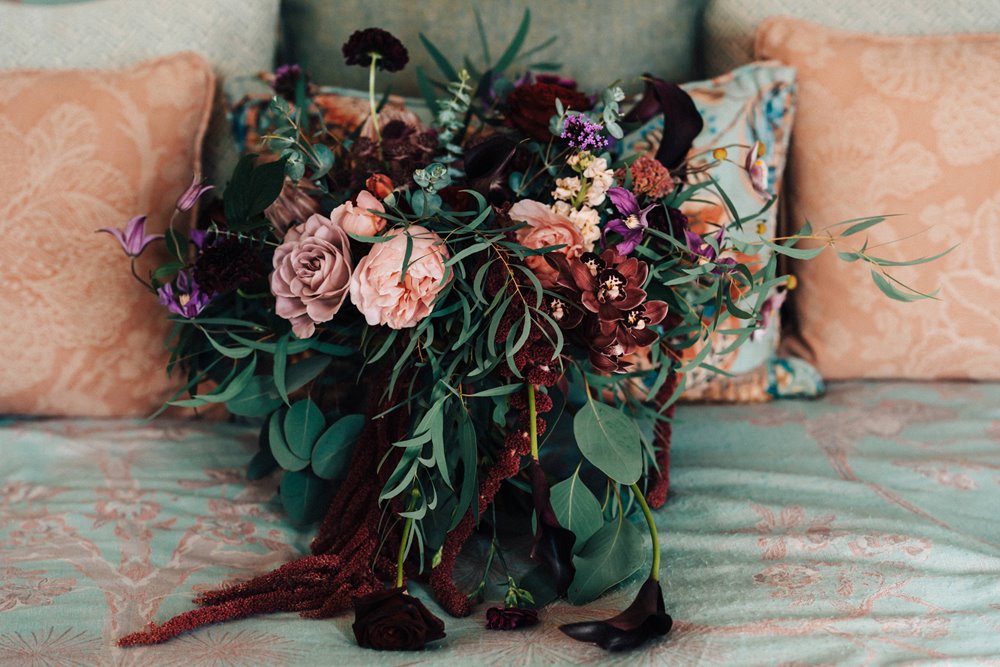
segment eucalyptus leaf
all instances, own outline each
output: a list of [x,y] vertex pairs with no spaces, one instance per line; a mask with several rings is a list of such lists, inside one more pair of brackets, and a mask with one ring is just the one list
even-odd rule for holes
[[603,472],[609,477],[623,485],[634,484],[641,477],[643,466],[643,457],[639,431],[634,421],[620,410],[599,401],[589,400],[576,414],[573,424],[575,437],[579,448],[588,461]]
[[568,598],[571,603],[579,605],[588,603],[596,599],[611,587],[622,582],[638,570],[644,564],[644,535],[630,520],[625,519],[606,524],[592,536],[578,556],[574,557],[576,574],[568,591]]
[[577,552],[581,551],[587,542],[603,525],[603,517],[600,503],[576,473],[569,478],[552,486],[550,491],[552,506],[561,525],[570,530],[576,535]]
[[301,459],[310,460],[313,447],[326,425],[322,412],[316,403],[310,399],[303,399],[293,404],[288,410],[283,421],[285,439],[292,453]]
[[309,460],[298,456],[292,451],[285,438],[282,426],[286,410],[277,410],[269,417],[267,423],[269,447],[272,455],[276,461],[283,469],[293,471],[302,470],[309,464]]
[[280,486],[280,496],[284,507],[290,519],[294,522],[300,524],[307,524],[317,520],[326,509],[322,501],[328,492],[327,483],[307,469],[293,472],[287,472],[282,479]]
[[320,477],[326,479],[340,479],[346,476],[354,445],[361,433],[365,425],[365,416],[360,414],[351,414],[339,419],[326,430],[316,442],[311,457],[313,471]]

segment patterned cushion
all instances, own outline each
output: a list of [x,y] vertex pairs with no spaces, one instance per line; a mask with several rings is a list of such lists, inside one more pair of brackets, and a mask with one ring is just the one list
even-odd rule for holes
[[[632,87],[640,87],[635,78],[645,71],[672,81],[685,81],[697,76],[695,46],[701,3],[688,0],[636,0],[614,3],[614,20],[608,20],[609,3],[599,0],[509,0],[505,2],[477,2],[489,37],[492,61],[496,60],[514,35],[526,6],[531,8],[532,22],[525,49],[530,49],[557,35],[556,43],[521,62],[563,62],[566,74],[577,78],[584,90],[600,90],[621,77],[631,77]],[[439,76],[436,66],[419,40],[419,33],[424,32],[458,68],[464,55],[478,67],[483,67],[482,48],[469,0],[438,0],[417,3],[409,0],[337,0],[284,0],[282,11],[288,57],[304,65],[317,82],[366,90],[368,73],[361,67],[346,67],[340,48],[353,31],[377,25],[399,37],[409,51],[411,63],[398,74],[388,76],[395,93],[406,95],[418,95],[415,65],[422,65],[430,76]]]
[[[765,201],[755,193],[741,165],[747,148],[759,140],[768,148],[764,158],[770,170],[769,185],[771,194],[780,195],[785,161],[794,114],[795,71],[775,63],[760,63],[742,67],[712,80],[689,83],[683,86],[692,96],[706,123],[692,149],[692,159],[705,161],[705,151],[728,145],[734,164],[726,162],[712,172],[742,217],[750,215],[762,209]],[[730,373],[730,377],[699,368],[687,374],[685,399],[751,402],[767,400],[772,396],[787,393],[814,395],[823,391],[821,382],[808,382],[800,364],[771,368],[780,330],[779,318],[773,318],[761,339],[746,342],[735,354],[722,354],[733,341],[733,336],[713,334],[708,342],[713,349],[704,362]],[[684,210],[696,231],[704,232],[714,228],[716,223],[731,220],[725,202],[710,188],[697,198],[711,203],[686,204]],[[625,139],[629,151],[655,151],[663,131],[663,118],[657,117]],[[731,236],[758,242],[761,232],[770,238],[775,235],[777,205],[773,205],[759,219]],[[737,319],[720,323],[719,329],[730,329],[742,326]],[[702,347],[698,346],[685,352],[692,358]]]
[[[845,264],[829,252],[797,269],[802,287],[795,293],[802,341],[814,352],[816,365],[826,378],[1000,378],[1000,175],[1000,34],[927,37],[886,37],[842,32],[795,19],[775,18],[762,25],[757,44],[759,55],[778,58],[798,69],[800,85],[799,108],[788,178],[789,221],[811,220],[815,228],[865,214],[898,213],[903,215],[869,231],[872,254],[892,260],[930,256],[960,242],[954,252],[934,263],[892,271],[903,282],[926,293],[940,287],[940,300],[905,304],[887,300],[871,283],[867,264]],[[911,235],[904,243],[881,245]]]
[[[0,26],[17,26],[17,30],[5,30],[0,45],[0,68],[112,68],[125,67],[146,59],[181,51],[197,51],[211,62],[220,83],[271,68],[277,38],[278,0],[171,0],[167,1],[101,0],[54,6],[23,5],[0,1]],[[205,154],[205,170],[213,182],[225,184],[237,155],[230,139],[220,94],[209,130]]]
[[995,3],[981,0],[908,0],[904,2],[874,2],[868,0],[735,0],[710,0],[705,10],[704,20],[706,73],[713,76],[753,60],[754,36],[758,25],[768,16],[785,15],[806,19],[835,28],[865,31],[888,35],[921,35],[949,33],[1000,31],[1000,14]]
[[[97,228],[120,225],[136,214],[149,213],[149,232],[164,231],[177,198],[199,168],[200,148],[211,105],[214,78],[209,64],[199,55],[190,53],[164,57],[123,71],[91,70],[0,70],[0,228],[0,284],[0,346],[5,352],[0,363],[0,413],[103,416],[147,414],[166,398],[171,385],[164,373],[163,342],[168,325],[156,300],[132,280],[120,248],[110,236],[94,233]],[[140,273],[149,268],[140,262]]]

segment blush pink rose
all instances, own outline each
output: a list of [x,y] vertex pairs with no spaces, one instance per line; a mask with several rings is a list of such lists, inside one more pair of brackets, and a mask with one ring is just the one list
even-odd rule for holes
[[377,198],[367,191],[361,191],[357,198],[357,204],[348,201],[332,211],[330,217],[333,222],[340,225],[347,233],[362,236],[375,236],[386,226],[386,219],[368,211],[373,210],[384,212],[384,206]]
[[[444,261],[449,257],[444,243],[439,236],[423,227],[414,225],[405,230],[400,229],[389,232],[390,240],[375,244],[369,254],[360,261],[353,275],[350,287],[350,299],[364,316],[369,325],[385,325],[393,329],[411,328],[431,313],[436,296],[446,286]],[[407,233],[412,239],[411,259],[404,277],[401,273],[407,245]]]
[[270,277],[271,292],[276,296],[276,313],[291,322],[293,331],[299,339],[310,338],[315,332],[315,325],[332,319],[341,307],[348,293],[352,274],[349,238],[342,227],[319,214],[314,214],[302,225],[289,229],[273,257],[273,271]]
[[[558,245],[565,245],[565,247],[555,251],[564,254],[570,259],[578,257],[585,252],[583,236],[572,221],[567,217],[557,213],[544,204],[531,200],[521,200],[510,207],[508,215],[513,222],[527,222],[528,226],[518,230],[516,234],[517,242],[528,248],[535,249]],[[542,256],[534,256],[524,259],[527,265],[535,274],[544,288],[554,287],[558,273]]]

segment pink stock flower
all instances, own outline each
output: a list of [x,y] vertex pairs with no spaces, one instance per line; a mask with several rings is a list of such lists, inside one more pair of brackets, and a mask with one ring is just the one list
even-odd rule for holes
[[330,217],[333,222],[340,225],[347,233],[359,236],[374,236],[383,230],[386,224],[386,219],[370,212],[372,210],[384,212],[384,205],[368,191],[361,191],[357,198],[356,204],[349,201],[339,206],[331,212]]
[[[443,241],[438,235],[420,226],[414,225],[405,230],[397,229],[388,233],[389,240],[375,244],[370,253],[359,262],[350,284],[350,297],[369,325],[386,325],[394,330],[413,327],[432,312],[437,296],[446,285],[445,278],[447,272],[444,262],[449,256]],[[407,237],[413,240],[410,261],[403,275],[403,265],[408,243]]]
[[315,334],[315,324],[330,321],[341,307],[348,293],[352,272],[349,238],[342,227],[319,214],[314,214],[302,225],[289,230],[273,256],[273,271],[270,278],[271,291],[276,297],[276,313],[291,322],[293,331],[298,338],[308,338]]
[[201,196],[214,188],[214,186],[208,185],[203,185],[204,180],[200,180],[195,176],[191,184],[178,199],[175,205],[178,210],[182,212],[190,211]]
[[[584,239],[574,223],[567,217],[557,213],[544,204],[531,200],[521,200],[514,204],[507,214],[513,222],[527,222],[529,226],[519,229],[516,233],[517,242],[531,250],[560,245],[566,246],[554,251],[564,255],[569,259],[577,258],[584,253]],[[543,287],[550,288],[556,284],[559,272],[541,255],[526,257],[525,262],[538,278]]]
[[96,231],[108,233],[115,237],[121,246],[125,254],[130,257],[138,257],[151,242],[165,237],[161,234],[145,235],[146,216],[136,216],[127,222],[124,230],[116,228],[103,228]]

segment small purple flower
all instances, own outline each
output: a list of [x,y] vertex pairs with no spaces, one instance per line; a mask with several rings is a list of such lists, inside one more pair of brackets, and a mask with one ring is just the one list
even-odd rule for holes
[[745,160],[744,167],[751,180],[751,184],[755,192],[762,197],[768,200],[772,197],[768,189],[768,182],[769,170],[766,164],[759,156],[762,151],[763,144],[759,141],[756,141],[751,148]]
[[585,115],[575,114],[566,118],[561,136],[570,146],[579,150],[600,150],[606,148],[609,142],[602,134],[603,128],[600,124],[592,122]]
[[[717,249],[721,249],[725,233],[725,227],[721,226],[718,232],[715,236],[715,242],[714,246],[700,235],[693,232],[688,229],[684,231],[686,240],[689,250],[703,261],[712,262],[718,265],[724,265],[729,268],[736,264],[736,260],[730,257],[720,258]],[[723,273],[722,267],[718,267],[712,272],[719,273]]]
[[616,251],[619,255],[628,256],[642,240],[645,230],[648,226],[647,214],[654,208],[654,204],[640,210],[637,198],[633,193],[623,188],[617,187],[611,187],[607,193],[618,212],[624,217],[611,220],[604,227],[603,234],[606,238],[607,232],[615,232],[622,236],[623,240],[616,245]]
[[208,305],[212,297],[203,291],[187,271],[180,271],[173,284],[167,284],[160,287],[157,291],[161,305],[165,306],[173,313],[189,319],[195,317]]
[[176,208],[182,212],[186,212],[192,209],[199,198],[204,194],[215,187],[210,185],[206,186],[196,176],[192,181],[191,185],[185,191],[178,199],[176,203]]
[[103,228],[96,231],[112,234],[116,238],[126,255],[130,257],[138,257],[151,242],[164,238],[162,234],[145,235],[146,216],[138,216],[128,221],[124,229],[112,228]]
[[273,80],[271,83],[272,88],[276,93],[289,102],[295,102],[298,83],[304,76],[308,87],[308,76],[306,76],[298,64],[284,64],[277,67],[274,73]]

